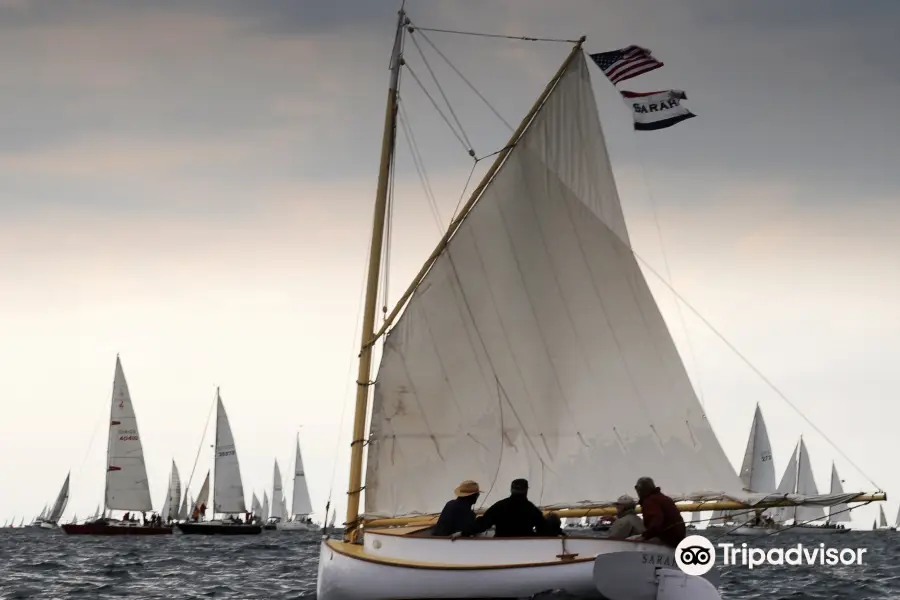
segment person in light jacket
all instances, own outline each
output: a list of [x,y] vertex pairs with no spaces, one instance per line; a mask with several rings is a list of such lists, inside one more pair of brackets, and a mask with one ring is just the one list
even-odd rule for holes
[[643,534],[645,529],[642,519],[635,512],[636,502],[630,495],[624,495],[619,497],[615,504],[617,512],[617,518],[609,530],[607,537],[610,539],[623,540],[630,537]]

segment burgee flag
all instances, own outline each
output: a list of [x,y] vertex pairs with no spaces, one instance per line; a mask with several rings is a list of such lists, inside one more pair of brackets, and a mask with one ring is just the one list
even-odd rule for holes
[[672,126],[682,121],[696,116],[682,105],[681,101],[687,99],[684,91],[678,90],[667,90],[641,93],[626,91],[621,91],[622,96],[632,109],[634,120],[634,129],[640,131],[658,130]]

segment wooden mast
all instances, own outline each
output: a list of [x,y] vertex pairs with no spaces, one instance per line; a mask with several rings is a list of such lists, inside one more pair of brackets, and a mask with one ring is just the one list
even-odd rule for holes
[[418,274],[399,301],[381,329],[376,332],[374,328],[382,243],[385,215],[388,177],[394,145],[397,89],[399,77],[399,68],[402,64],[402,41],[403,29],[408,22],[401,7],[391,67],[392,73],[387,106],[371,249],[363,323],[362,344],[357,381],[358,387],[355,410],[347,511],[344,540],[351,541],[356,539],[361,521],[359,517],[359,495],[362,489],[362,446],[365,440],[365,422],[367,410],[368,388],[371,371],[371,350],[374,343],[383,333],[418,286],[434,261],[442,252],[453,235],[504,163],[508,156],[543,105],[582,47],[585,37],[580,38],[514,133],[507,144],[497,156],[489,169]]
[[407,20],[402,6],[399,12],[390,67],[391,73],[386,109],[370,249],[357,381],[357,389],[351,447],[350,469],[344,539],[349,542],[356,538],[358,526],[359,500],[362,489],[362,463],[372,359],[372,339],[374,331],[386,214],[389,179],[395,145],[397,102],[400,68],[402,64],[402,39]]

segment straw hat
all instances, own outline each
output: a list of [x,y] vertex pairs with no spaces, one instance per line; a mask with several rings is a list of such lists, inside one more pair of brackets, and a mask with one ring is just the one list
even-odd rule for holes
[[455,497],[463,497],[480,494],[480,488],[477,482],[470,480],[464,480],[454,491]]

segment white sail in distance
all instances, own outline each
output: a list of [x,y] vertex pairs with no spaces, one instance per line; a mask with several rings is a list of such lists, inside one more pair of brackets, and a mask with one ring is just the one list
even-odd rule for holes
[[119,357],[117,355],[111,405],[108,447],[108,465],[106,477],[105,504],[106,509],[143,512],[152,510],[148,479],[144,459],[142,445],[132,401]]
[[879,519],[878,526],[881,528],[887,528],[888,526],[885,514],[882,506],[879,504]]
[[746,449],[739,476],[744,487],[745,491],[768,494],[775,492],[776,488],[776,478],[771,445],[764,419],[759,406],[757,405]]
[[[829,521],[832,523],[845,523],[851,521],[851,517],[848,504],[842,503],[829,507]],[[844,494],[842,483],[835,464],[832,463],[830,494],[835,495],[840,495]]]
[[283,502],[283,487],[280,470],[278,465],[277,458],[274,462],[273,487],[273,494],[272,498],[271,517],[276,518],[284,519],[287,517],[282,510]]
[[[797,485],[797,476],[798,456],[800,444],[799,441],[790,457],[781,480],[776,490],[777,494],[783,495],[796,493]],[[780,507],[772,510],[774,520],[780,522],[784,522],[793,518],[794,514],[793,507]]]
[[[483,194],[424,277],[386,339],[374,392],[365,484],[367,516],[439,513],[458,481],[474,479],[489,491],[482,500],[487,506],[506,495],[510,480],[524,476],[531,482],[529,496],[540,505],[572,506],[582,501],[609,502],[633,487],[638,476],[651,474],[666,493],[676,497],[696,497],[710,491],[740,495],[740,483],[706,418],[666,325],[632,252],[583,52],[578,54]],[[604,464],[604,477],[583,477],[598,464]]]
[[172,519],[174,520],[178,518],[179,508],[182,493],[180,476],[174,460],[172,460],[171,471],[168,486],[167,494],[163,509],[160,514],[163,519]]
[[236,448],[229,421],[220,396],[217,391],[217,420],[215,454],[214,489],[213,497],[215,513],[224,514],[240,514],[246,512],[246,508],[244,491]]
[[269,518],[269,510],[270,512],[269,499],[267,494],[264,490],[262,506],[262,513],[261,515],[264,520]]
[[251,507],[251,511],[253,515],[259,517],[262,511],[260,503],[254,491],[252,494]]
[[300,445],[298,437],[297,443],[295,459],[292,495],[292,507],[291,512],[294,517],[301,518],[307,516],[313,512],[305,474]]
[[69,497],[70,479],[70,473],[68,473],[57,497],[48,515],[46,506],[43,514],[42,519],[54,524],[58,523],[66,509]]
[[194,508],[198,508],[202,505],[209,507],[209,502],[210,472],[208,471],[204,480],[197,498],[191,502],[191,512]]

